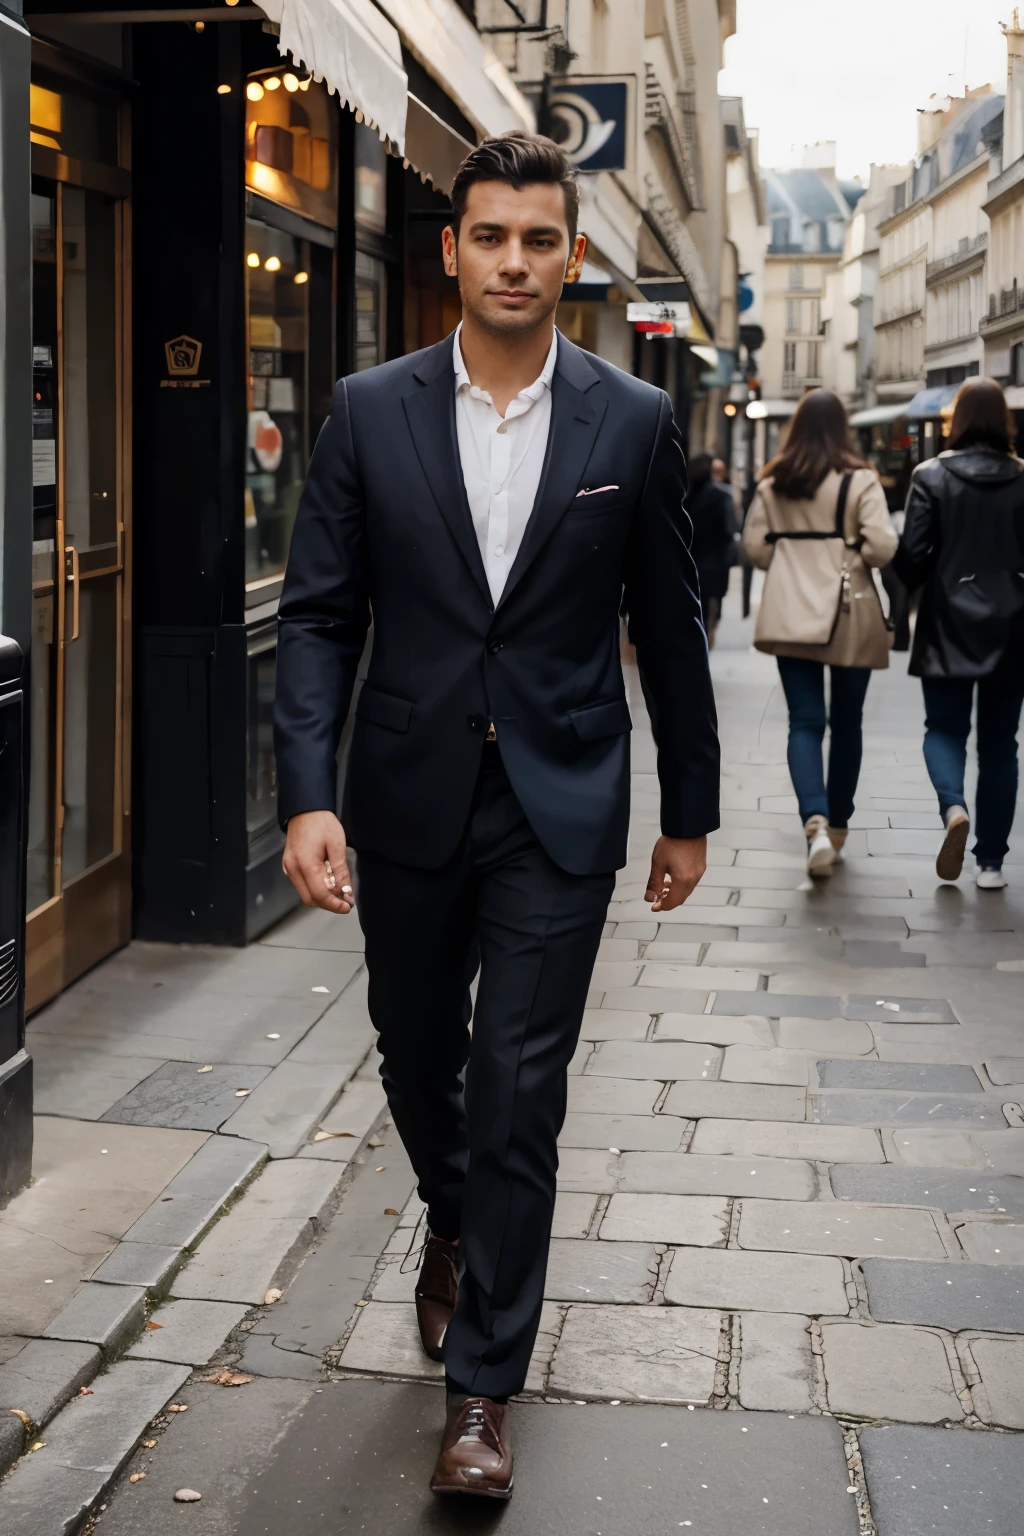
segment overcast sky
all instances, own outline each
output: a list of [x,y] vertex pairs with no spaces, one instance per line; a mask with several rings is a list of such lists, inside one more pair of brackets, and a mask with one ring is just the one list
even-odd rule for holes
[[743,96],[747,125],[760,129],[762,165],[779,167],[793,164],[800,146],[829,138],[837,141],[840,175],[866,174],[871,162],[905,162],[916,152],[916,111],[933,93],[962,92],[965,78],[970,87],[991,81],[1005,88],[1006,44],[998,22],[1011,18],[1014,0],[834,0],[738,0],[737,34],[726,43],[726,66],[719,78],[720,93]]

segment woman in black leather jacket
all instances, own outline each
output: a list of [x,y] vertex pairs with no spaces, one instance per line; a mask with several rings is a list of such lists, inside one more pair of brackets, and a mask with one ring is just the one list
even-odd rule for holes
[[950,449],[915,469],[908,498],[905,527],[893,568],[910,589],[924,585],[908,671],[922,679],[926,716],[924,755],[946,831],[935,869],[941,879],[954,880],[960,876],[970,825],[964,793],[966,754],[975,688],[977,692],[978,784],[976,814],[977,885],[984,889],[1001,889],[1006,883],[1002,870],[1018,792],[1017,733],[1024,696],[1024,463],[1010,451],[1011,423],[1001,386],[989,378],[974,378],[964,383],[956,398],[950,432]]

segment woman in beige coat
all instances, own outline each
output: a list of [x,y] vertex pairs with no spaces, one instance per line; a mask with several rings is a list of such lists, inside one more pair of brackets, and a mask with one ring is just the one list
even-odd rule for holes
[[[808,842],[808,874],[828,876],[843,853],[862,757],[862,711],[871,670],[887,667],[891,638],[871,570],[889,564],[898,543],[875,471],[851,453],[845,409],[836,394],[816,389],[801,400],[780,453],[766,466],[746,520],[742,543],[750,561],[768,572],[755,628],[755,647],[776,656],[789,711],[788,764]],[[831,734],[827,782],[822,759],[826,723]],[[825,700],[825,665],[830,669],[828,712]]]

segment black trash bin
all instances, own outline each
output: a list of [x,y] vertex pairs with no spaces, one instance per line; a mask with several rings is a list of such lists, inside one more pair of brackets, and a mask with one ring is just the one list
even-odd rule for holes
[[27,1182],[31,1171],[32,1129],[32,1065],[25,1051],[24,1004],[24,919],[25,716],[22,651],[15,641],[0,635],[0,1205]]

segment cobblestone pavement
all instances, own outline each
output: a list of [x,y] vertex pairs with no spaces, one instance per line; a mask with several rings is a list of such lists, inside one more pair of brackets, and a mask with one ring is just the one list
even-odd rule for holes
[[[933,871],[940,826],[920,754],[921,700],[901,656],[869,689],[864,771],[844,868],[812,889],[804,876],[801,833],[785,765],[785,715],[773,663],[749,651],[749,626],[726,618],[713,659],[725,757],[724,811],[704,882],[686,907],[656,920],[641,899],[658,816],[654,752],[632,672],[634,796],[630,863],[619,877],[571,1076],[545,1312],[517,1430],[519,1490],[504,1513],[437,1506],[425,1491],[441,1413],[438,1373],[417,1347],[408,1255],[420,1216],[410,1170],[385,1116],[380,1111],[372,1054],[316,1126],[354,1133],[286,1146],[180,1272],[131,1357],[94,1382],[96,1402],[119,1371],[175,1364],[174,1390],[187,1415],[156,1414],[151,1439],[133,1457],[98,1520],[103,1533],[163,1536],[182,1484],[204,1494],[187,1512],[190,1533],[347,1530],[447,1532],[501,1528],[512,1536],[651,1536],[689,1526],[697,1536],[1019,1536],[1024,1515],[1024,1324],[1024,866],[1011,856],[1008,892],[940,886]],[[73,1528],[31,1519],[53,1496],[52,1472],[101,1455],[123,1464],[134,1440],[84,1448],[89,1426],[74,1402],[54,1421],[47,1449],[24,1459],[1,1492],[28,1532]],[[335,1157],[336,1192],[301,1268],[280,1272],[274,1233],[311,1194],[289,1181]],[[308,978],[334,921],[306,914],[285,924],[257,954],[303,955]],[[365,1030],[361,971],[331,1010]],[[237,1391],[199,1380],[209,1360],[255,1378]],[[295,1275],[275,1304],[259,1305],[273,1274]],[[238,1129],[269,1145],[270,1132]]]

